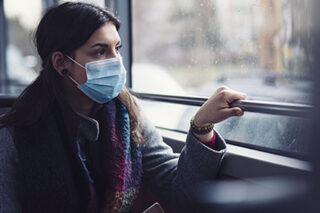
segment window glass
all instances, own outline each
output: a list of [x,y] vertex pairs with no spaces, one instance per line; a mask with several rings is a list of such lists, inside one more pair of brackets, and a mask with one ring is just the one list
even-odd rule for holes
[[[220,85],[226,85],[234,89],[246,92],[251,99],[297,103],[310,103],[311,88],[308,63],[308,48],[310,48],[309,32],[310,24],[309,18],[310,10],[309,6],[310,0],[231,0],[227,1],[209,0],[168,0],[144,1],[132,0],[133,74],[133,90],[145,92],[166,93],[169,89],[172,94],[181,94],[181,88],[186,93],[191,95],[210,96]],[[143,76],[152,76],[152,83],[146,81]],[[141,81],[149,85],[144,86]],[[159,83],[162,87],[158,88]],[[170,84],[166,84],[167,80]]]
[[[6,69],[7,84],[3,87],[4,89],[3,93],[16,95],[21,93],[23,89],[33,81],[38,75],[41,69],[41,61],[37,53],[33,40],[35,29],[41,18],[44,5],[44,1],[40,0],[25,1],[15,0],[4,0],[4,9],[7,25],[7,40],[6,53],[7,71]],[[104,7],[104,0],[83,0],[82,2],[94,3],[95,4]],[[64,0],[60,0],[59,3],[67,2]]]
[[4,0],[4,8],[7,25],[7,46],[6,50],[7,70],[7,81],[10,84],[5,87],[7,93],[18,94],[30,83],[35,79],[40,69],[41,63],[37,55],[33,42],[34,30],[41,18],[42,4],[41,0],[26,1],[14,0]]
[[[225,85],[233,89],[247,93],[248,99],[305,104],[311,104],[312,87],[309,69],[311,41],[310,36],[310,9],[311,0],[231,0],[227,1],[209,0],[164,0],[144,1],[132,0],[132,51],[133,55],[132,78],[133,91],[171,95],[202,96],[208,97],[220,86]],[[246,112],[243,117],[231,118],[214,126],[226,139],[240,145],[244,144],[265,150],[279,151],[294,154],[303,155],[307,154],[308,142],[303,139],[307,133],[310,123],[308,119]],[[143,108],[156,126],[187,132],[189,128],[189,120],[197,111],[198,107],[185,106],[147,101],[142,101]]]
[[[303,156],[308,155],[310,142],[305,139],[307,135],[310,135],[311,121],[303,118],[285,116],[262,114],[258,113],[247,112],[241,117],[233,117],[226,120],[215,125],[215,129],[229,142],[239,145],[246,146],[257,149],[279,153],[292,156]],[[197,111],[199,107],[190,106],[143,100],[139,102],[143,107],[144,112],[152,121],[155,126],[186,133],[190,127],[190,119]]]

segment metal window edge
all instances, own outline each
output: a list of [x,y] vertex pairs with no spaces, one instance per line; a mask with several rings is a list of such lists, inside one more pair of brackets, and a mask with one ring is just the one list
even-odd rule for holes
[[[307,161],[284,156],[279,155],[271,153],[264,152],[234,145],[227,144],[227,152],[223,161],[221,167],[220,175],[230,176],[240,178],[246,178],[267,176],[280,175],[309,175],[312,171],[312,167],[311,163]],[[186,138],[187,134],[180,133],[162,129],[158,129],[158,130],[165,140],[172,140],[176,142],[179,142],[184,145]]]
[[116,15],[120,18],[121,22],[121,26],[119,30],[119,34],[121,38],[121,42],[123,46],[121,53],[123,60],[124,65],[127,71],[127,78],[126,85],[129,89],[130,88],[132,87],[132,74],[131,70],[132,64],[132,29],[131,0],[125,0],[121,1],[114,1],[114,11]]
[[[299,117],[308,119],[312,118],[312,115],[314,111],[314,106],[306,104],[301,104],[278,102],[265,101],[249,100],[244,100],[238,101],[231,103],[231,106],[238,107],[242,108],[244,111],[277,115]],[[194,106],[201,106],[209,98],[203,97],[181,96],[166,95],[147,93],[136,92],[132,90],[130,90],[131,93],[141,99],[146,100],[164,102],[170,103],[187,105]]]
[[6,92],[7,76],[7,65],[6,56],[7,38],[7,22],[5,14],[4,5],[4,0],[0,0],[0,92]]

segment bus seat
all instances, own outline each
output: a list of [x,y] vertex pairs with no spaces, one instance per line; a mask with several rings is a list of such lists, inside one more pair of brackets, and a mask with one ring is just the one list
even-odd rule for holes
[[0,115],[1,115],[9,111],[11,107],[14,103],[16,99],[16,97],[15,96],[3,95],[0,94]]
[[2,107],[4,108],[0,108],[0,115],[4,114],[10,110],[10,107]]

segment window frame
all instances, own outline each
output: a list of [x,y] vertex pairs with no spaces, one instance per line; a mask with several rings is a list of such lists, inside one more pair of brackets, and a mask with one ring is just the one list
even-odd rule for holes
[[132,15],[131,6],[131,0],[113,1],[115,3],[111,4],[112,0],[106,0],[106,5],[110,5],[114,6],[113,11],[119,18],[121,21],[121,26],[119,30],[119,33],[121,40],[122,47],[121,52],[121,57],[122,55],[124,65],[127,71],[127,78],[126,84],[127,88],[132,88],[132,69],[131,71],[132,63],[132,33],[131,35],[132,29],[132,24],[131,19]]
[[[313,169],[312,165],[309,160],[304,160],[293,157],[285,156],[260,150],[258,150],[233,144],[227,143],[227,151],[221,166],[219,177],[233,177],[243,179],[251,178],[256,177],[260,177],[284,175],[289,176],[306,176],[312,173]],[[163,137],[164,142],[165,142],[172,147],[174,152],[180,153],[184,146],[184,143],[181,142],[185,140],[186,134],[163,129],[157,129]]]
[[0,93],[4,93],[6,92],[7,76],[6,72],[7,68],[6,56],[7,40],[7,24],[4,8],[4,0],[0,0],[0,86]]

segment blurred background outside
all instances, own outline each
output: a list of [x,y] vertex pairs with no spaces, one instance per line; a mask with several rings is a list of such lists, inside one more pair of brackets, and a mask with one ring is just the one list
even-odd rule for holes
[[[133,58],[134,64],[138,64],[141,71],[141,64],[150,64],[159,66],[165,70],[191,95],[210,96],[217,86],[222,84],[248,93],[252,98],[257,99],[302,103],[310,103],[310,91],[311,87],[309,83],[308,50],[311,46],[308,39],[310,26],[310,10],[308,0],[233,0],[226,1],[210,0],[180,0],[142,1],[134,0],[132,4],[133,26]],[[132,78],[135,82],[135,74]],[[133,69],[133,73],[137,70]],[[163,89],[167,89],[164,85]]]
[[[160,94],[202,96],[209,97],[218,87],[223,85],[247,93],[249,99],[258,100],[305,104],[311,104],[312,88],[309,70],[310,54],[312,44],[309,38],[311,25],[310,16],[310,0],[230,0],[226,1],[210,0],[175,0],[142,1],[132,0],[132,13],[133,67],[132,71],[133,87],[135,91]],[[226,138],[232,141],[239,142],[269,149],[301,154],[308,153],[308,143],[303,138],[310,126],[307,119],[246,112],[243,118],[233,118],[216,125],[216,129]],[[187,132],[189,127],[189,120],[196,112],[198,108],[145,101],[143,103],[149,115],[157,126]]]

